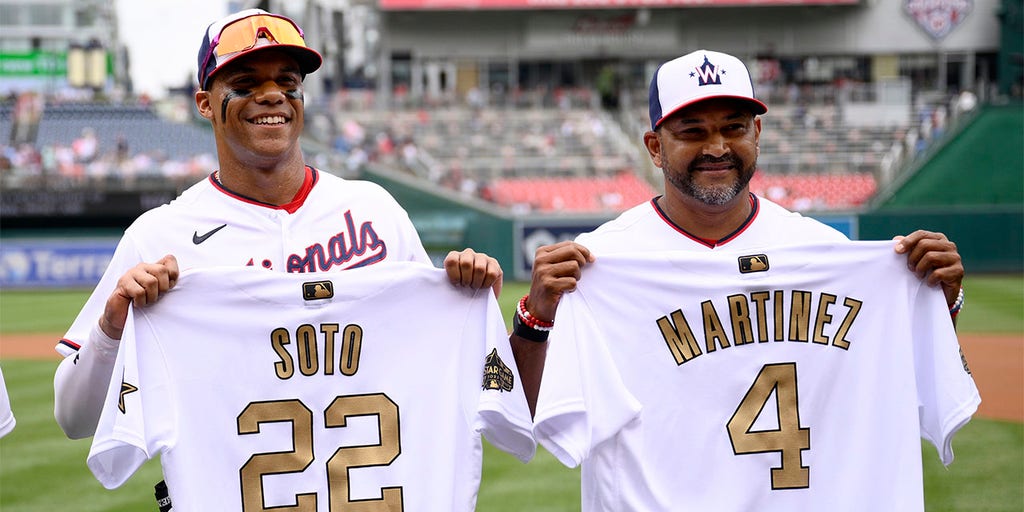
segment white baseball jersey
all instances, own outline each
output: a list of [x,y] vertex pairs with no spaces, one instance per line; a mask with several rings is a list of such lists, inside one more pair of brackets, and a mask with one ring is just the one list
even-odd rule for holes
[[942,291],[918,279],[887,242],[843,242],[766,249],[758,253],[729,251],[700,254],[688,251],[604,255],[585,268],[577,290],[563,297],[556,314],[535,419],[536,439],[567,466],[582,464],[583,512],[778,511],[923,511],[921,437],[936,445],[944,463],[952,462],[951,437],[974,413],[981,399],[962,357]]
[[2,372],[0,372],[0,437],[7,435],[15,428],[16,420],[13,414],[10,403],[8,393]]
[[589,233],[580,234],[575,240],[596,255],[624,252],[675,250],[692,250],[706,253],[715,250],[736,250],[812,241],[841,241],[847,239],[842,233],[818,221],[787,210],[769,200],[750,194],[752,210],[750,216],[736,231],[717,241],[704,240],[676,226],[658,206],[655,199],[634,207]]
[[305,183],[296,198],[287,205],[273,206],[231,193],[211,177],[191,187],[170,203],[145,212],[126,230],[103,277],[56,350],[66,356],[76,351],[88,338],[119,278],[128,270],[141,262],[155,262],[169,253],[175,256],[180,270],[221,265],[250,266],[289,273],[337,271],[369,265],[381,261],[430,261],[406,212],[382,187],[371,182],[345,179],[307,167]]
[[144,461],[159,454],[174,510],[258,510],[299,505],[300,510],[339,511],[358,501],[365,509],[450,512],[473,511],[482,470],[482,436],[526,462],[534,453],[531,418],[498,306],[490,290],[468,290],[451,286],[444,271],[421,263],[395,262],[338,273],[303,275],[257,271],[240,267],[216,267],[184,272],[178,285],[156,304],[134,310],[120,347],[107,399],[87,462],[96,477],[107,489],[121,485]]

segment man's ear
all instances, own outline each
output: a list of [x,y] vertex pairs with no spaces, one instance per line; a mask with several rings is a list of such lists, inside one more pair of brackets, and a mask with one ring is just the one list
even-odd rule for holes
[[208,91],[200,90],[195,93],[195,101],[197,109],[201,116],[213,122],[213,110],[211,106],[210,97],[211,93]]
[[644,144],[654,165],[659,168],[662,168],[662,153],[661,142],[656,132],[652,131],[647,131],[644,135]]

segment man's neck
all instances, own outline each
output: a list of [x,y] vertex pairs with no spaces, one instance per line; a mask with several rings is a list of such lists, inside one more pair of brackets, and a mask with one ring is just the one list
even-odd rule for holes
[[262,164],[258,162],[250,162],[246,164],[236,161],[230,161],[225,165],[225,159],[221,159],[221,166],[216,175],[222,185],[233,192],[264,203],[275,205],[283,205],[291,202],[304,183],[306,175],[305,166],[300,154],[298,158],[292,158],[276,161],[271,164]]

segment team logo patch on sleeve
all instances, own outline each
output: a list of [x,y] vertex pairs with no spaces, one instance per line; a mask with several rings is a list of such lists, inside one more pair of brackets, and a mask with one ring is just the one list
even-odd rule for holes
[[483,390],[512,391],[514,385],[514,377],[512,372],[508,367],[500,358],[496,349],[492,349],[492,352],[485,358],[485,362],[483,380]]
[[767,271],[769,268],[769,262],[767,256],[763,254],[743,256],[738,258],[739,269],[740,273],[750,273]]
[[325,280],[323,281],[307,282],[302,284],[303,298],[306,300],[315,300],[331,298],[334,296],[333,283],[330,281]]

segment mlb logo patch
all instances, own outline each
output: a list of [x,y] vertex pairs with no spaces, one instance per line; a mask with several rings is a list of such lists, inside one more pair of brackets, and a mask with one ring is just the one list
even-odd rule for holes
[[740,273],[744,273],[763,272],[769,270],[769,264],[767,256],[763,254],[743,256],[738,258],[739,269]]
[[973,8],[973,0],[904,0],[904,10],[910,16],[932,37],[937,40],[945,37],[964,20]]
[[333,283],[327,280],[322,281],[308,282],[302,283],[302,288],[303,298],[306,300],[314,300],[331,298],[334,296]]

